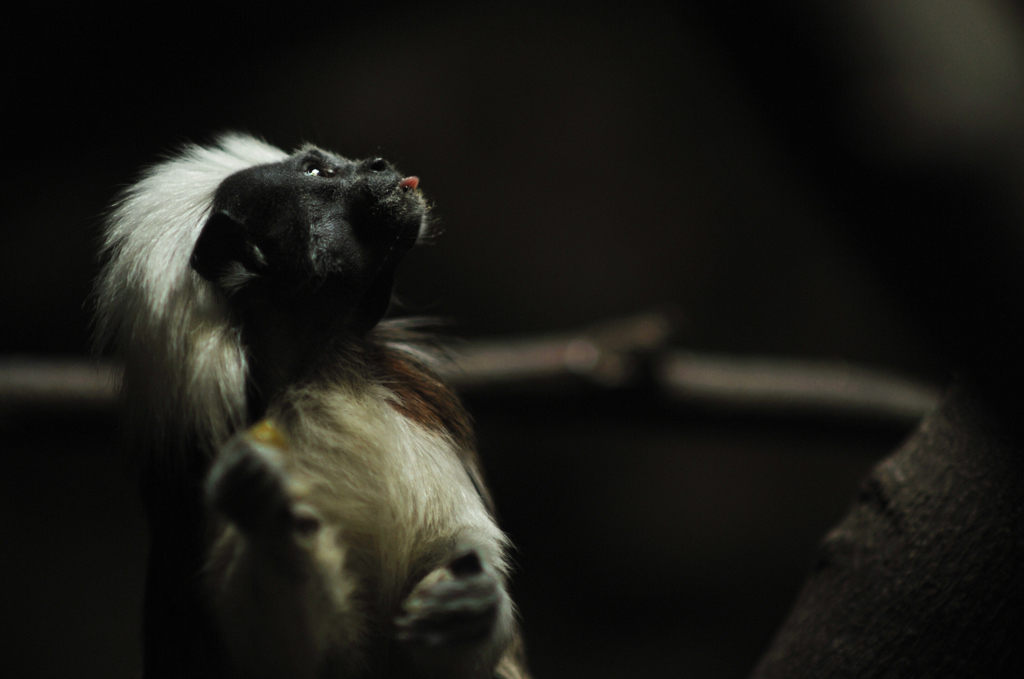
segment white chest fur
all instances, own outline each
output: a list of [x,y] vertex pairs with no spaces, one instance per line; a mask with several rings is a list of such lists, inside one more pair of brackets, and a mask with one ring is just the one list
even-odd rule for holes
[[462,543],[475,547],[500,572],[505,571],[504,548],[506,540],[487,511],[450,438],[414,422],[393,407],[394,396],[383,387],[372,385],[359,388],[304,388],[292,390],[267,414],[279,423],[290,442],[291,454],[286,467],[306,500],[322,514],[327,524],[336,526],[347,549],[347,566],[376,591],[380,607],[386,610],[393,607],[409,587],[411,577],[429,572]]
[[[500,582],[506,580],[505,537],[497,528],[450,438],[412,420],[395,407],[395,396],[382,386],[372,385],[291,388],[267,410],[268,427],[288,441],[270,447],[245,442],[259,439],[237,437],[224,448],[211,476],[211,493],[244,510],[233,513],[214,543],[208,574],[226,639],[237,663],[256,676],[320,676],[325,666],[337,666],[330,676],[358,677],[366,660],[366,633],[390,630],[412,588],[464,550],[472,550]],[[502,588],[492,642],[495,649],[503,647],[512,624],[512,609]],[[249,500],[231,500],[245,494],[258,498],[257,506],[282,507],[294,521],[279,524],[271,511],[256,519],[245,518]],[[241,478],[240,491],[231,490],[232,478]],[[301,517],[312,519],[307,530],[302,528]]]

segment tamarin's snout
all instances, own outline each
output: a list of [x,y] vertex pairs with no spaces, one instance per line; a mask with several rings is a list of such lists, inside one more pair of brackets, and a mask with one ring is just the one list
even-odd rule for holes
[[281,161],[254,166],[227,177],[215,192],[211,213],[192,251],[191,266],[199,275],[215,284],[241,307],[248,308],[269,304],[287,311],[298,302],[315,306],[330,316],[350,319],[353,330],[361,333],[376,324],[388,308],[395,269],[426,228],[427,210],[416,176],[403,176],[385,159],[377,157],[354,161],[309,146]]

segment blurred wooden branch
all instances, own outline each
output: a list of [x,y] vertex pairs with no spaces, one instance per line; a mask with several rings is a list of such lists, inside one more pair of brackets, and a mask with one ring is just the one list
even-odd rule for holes
[[[438,371],[460,391],[470,396],[515,393],[528,397],[586,389],[650,388],[660,393],[667,401],[683,407],[761,415],[813,416],[912,424],[931,412],[939,402],[939,389],[881,371],[836,362],[713,355],[670,348],[674,326],[670,313],[652,312],[604,323],[575,333],[542,337],[458,343],[445,347],[452,360],[438,365]],[[112,410],[116,399],[117,368],[112,362],[69,359],[34,359],[20,357],[0,359],[0,410],[49,409],[56,411]]]
[[116,399],[116,368],[112,362],[67,358],[54,358],[48,359],[20,356],[0,358],[0,411],[14,409],[47,409],[57,411],[111,410]]
[[[760,415],[815,416],[912,424],[934,410],[939,401],[939,389],[882,372],[842,364],[783,358],[711,355],[669,347],[674,328],[671,314],[651,311],[596,326],[577,333],[531,338],[470,342],[448,346],[452,361],[438,366],[439,372],[459,390],[471,396],[513,392],[526,396],[585,389],[652,388],[679,407]],[[8,357],[0,359],[0,410],[46,410],[60,412],[113,411],[117,390],[117,366],[112,363],[69,358]]]
[[506,389],[544,391],[591,385],[610,389],[648,386],[659,391],[666,400],[684,407],[762,415],[815,416],[914,424],[937,407],[941,395],[938,388],[878,370],[837,362],[777,358],[715,355],[676,349],[669,346],[675,326],[669,313],[651,312],[601,324],[577,333],[529,339],[469,343],[450,349],[454,359],[443,375],[466,394]]

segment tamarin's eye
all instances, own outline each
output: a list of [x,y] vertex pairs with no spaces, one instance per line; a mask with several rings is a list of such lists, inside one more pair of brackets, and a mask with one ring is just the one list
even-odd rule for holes
[[307,163],[304,167],[304,171],[306,175],[328,178],[333,177],[335,173],[333,169],[312,163]]

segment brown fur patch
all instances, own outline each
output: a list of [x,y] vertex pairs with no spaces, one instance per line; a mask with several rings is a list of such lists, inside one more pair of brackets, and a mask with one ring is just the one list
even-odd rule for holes
[[408,418],[429,429],[448,435],[460,449],[471,450],[475,447],[469,417],[456,394],[428,370],[388,347],[383,347],[374,364],[380,369],[382,382],[396,397],[393,407]]
[[416,356],[419,351],[442,358],[443,354],[432,337],[419,331],[417,321],[391,320],[379,324],[363,344],[363,365],[370,365],[377,379],[394,394],[393,408],[404,416],[426,428],[448,436],[455,445],[456,452],[489,512],[494,514],[495,508],[480,467],[471,419],[455,392],[437,377],[426,362]]

